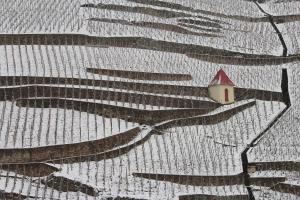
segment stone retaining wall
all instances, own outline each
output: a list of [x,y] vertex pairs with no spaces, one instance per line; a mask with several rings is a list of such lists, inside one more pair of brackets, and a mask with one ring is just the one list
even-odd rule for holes
[[77,156],[81,156],[100,153],[114,148],[121,145],[125,145],[136,137],[140,131],[140,127],[136,127],[125,132],[105,138],[97,140],[71,144],[56,145],[31,148],[21,148],[13,149],[15,148],[5,149],[0,149],[0,163],[7,164],[37,162],[42,162],[56,159],[60,159],[66,157]]
[[31,84],[60,84],[79,85],[98,86],[98,87],[122,89],[127,90],[131,90],[143,92],[153,93],[174,95],[187,96],[194,96],[207,97],[208,93],[207,87],[202,87],[186,86],[162,84],[144,83],[117,81],[101,80],[89,79],[69,78],[47,77],[20,76],[0,76],[0,84],[3,86],[13,86]]
[[223,112],[211,115],[193,117],[187,118],[175,119],[165,123],[158,125],[157,128],[163,130],[163,129],[167,129],[173,127],[185,126],[198,125],[207,125],[216,124],[229,119],[229,118],[242,111],[250,107],[254,106],[256,102],[254,101],[248,103],[234,108],[229,110],[223,111]]
[[47,176],[52,173],[55,172],[59,171],[59,169],[53,166],[49,165],[45,163],[27,163],[29,164],[23,163],[25,164],[0,164],[0,169],[2,169],[8,171],[12,171],[19,174],[32,177],[40,177]]
[[171,182],[185,185],[200,186],[215,186],[236,185],[242,185],[243,183],[243,175],[241,174],[226,176],[206,176],[186,175],[165,174],[161,174],[141,173],[133,173],[134,176],[154,180]]
[[136,71],[116,70],[111,69],[93,68],[87,68],[86,71],[91,73],[108,76],[126,78],[131,79],[138,80],[167,81],[185,81],[192,80],[192,76],[189,74],[182,74],[166,73],[162,73],[144,72]]
[[200,115],[205,114],[215,109],[216,108],[198,109],[189,108],[183,109],[153,110],[144,110],[105,104],[95,103],[82,101],[61,99],[53,98],[44,98],[40,99],[17,99],[17,106],[27,107],[50,108],[55,108],[68,109],[100,115],[111,118],[111,117],[123,119],[127,121],[140,123],[141,124],[146,124],[150,125],[168,120],[174,119],[182,117],[188,117]]
[[149,94],[145,94],[122,92],[113,91],[105,90],[101,90],[82,88],[62,87],[35,85],[30,86],[24,86],[9,88],[0,88],[0,100],[4,101],[7,100],[12,100],[21,98],[40,97],[67,98],[93,99],[100,100],[106,100],[124,102],[139,104],[144,104],[156,106],[160,106],[180,108],[215,108],[220,106],[220,104],[210,101],[205,101],[182,98],[160,96]]
[[94,187],[75,180],[70,179],[62,176],[57,176],[54,174],[53,174],[44,179],[43,180],[42,178],[41,183],[47,186],[55,189],[61,192],[81,192],[91,196],[98,196],[98,195],[100,191],[96,188]]
[[185,195],[179,196],[179,200],[250,200],[248,196],[249,195],[236,195],[220,196],[216,195],[198,194],[193,194],[191,195]]
[[292,161],[277,161],[275,162],[261,162],[249,163],[249,166],[255,166],[256,170],[262,171],[271,170],[277,170],[294,171],[300,171],[300,162]]
[[[142,83],[119,81],[99,80],[89,79],[67,78],[48,77],[16,76],[0,76],[0,84],[3,86],[11,86],[31,84],[59,84],[80,85],[99,86],[103,87],[120,89],[137,91],[144,92],[162,94],[176,95],[185,96],[191,96],[208,97],[208,88],[206,87],[187,86],[173,85],[156,84],[148,83]],[[281,92],[277,92],[271,91],[261,90],[245,88],[235,88],[235,93],[237,101],[238,100],[255,99],[269,101],[283,101],[282,94]]]
[[298,185],[293,185],[286,183],[278,183],[278,184],[271,188],[271,190],[280,192],[284,193],[288,193],[298,196],[300,196],[300,186]]
[[49,162],[54,163],[60,164],[63,163],[73,163],[89,161],[98,161],[106,159],[110,159],[118,157],[127,153],[131,150],[144,143],[153,135],[153,132],[151,131],[146,135],[138,140],[136,140],[133,142],[127,145],[122,146],[118,148],[112,149],[114,150],[109,150],[101,153],[88,155],[75,156],[71,157],[64,157],[57,159],[49,161]]
[[19,200],[31,198],[34,199],[36,198],[33,196],[23,195],[19,193],[9,192],[7,192],[0,190],[0,199],[7,200]]
[[[218,186],[239,185],[243,185],[244,181],[244,177],[243,173],[235,175],[215,176],[208,176],[186,175],[164,174],[141,173],[133,173],[134,176],[153,180],[171,182],[184,185],[201,186]],[[283,182],[287,179],[284,177],[251,177],[250,180],[251,185],[268,187],[272,187],[280,182]]]
[[281,182],[283,182],[287,179],[284,177],[250,177],[250,185],[260,186],[265,187],[271,187]]

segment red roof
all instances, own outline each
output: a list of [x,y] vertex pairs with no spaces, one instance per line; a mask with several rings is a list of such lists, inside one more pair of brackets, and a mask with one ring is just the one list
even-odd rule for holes
[[209,85],[209,86],[218,85],[225,85],[234,86],[234,84],[229,78],[223,70],[224,69],[220,69],[215,76]]

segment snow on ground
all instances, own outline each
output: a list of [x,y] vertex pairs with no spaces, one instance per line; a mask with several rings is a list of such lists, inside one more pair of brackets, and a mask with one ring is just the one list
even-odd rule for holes
[[[95,162],[89,162],[61,165],[62,172],[72,176],[79,176],[88,183],[96,185],[103,190],[98,198],[118,194],[143,198],[158,199],[174,199],[176,195],[190,193],[225,194],[248,194],[243,186],[195,187],[133,177],[132,172],[167,173],[199,175],[235,174],[241,171],[240,152],[284,107],[283,103],[257,101],[257,105],[242,112],[224,122],[210,126],[188,126],[169,129],[164,135],[154,135],[144,144],[117,158]],[[89,67],[157,72],[190,73],[195,78],[191,81],[175,82],[158,82],[165,84],[175,84],[199,86],[206,86],[220,67],[225,70],[238,87],[244,87],[280,91],[281,71],[278,66],[251,67],[247,66],[233,66],[208,63],[177,54],[138,49],[116,48],[104,48],[61,46],[29,46],[0,46],[0,53],[0,75],[21,75],[90,78],[133,81],[127,79],[113,78],[86,73],[85,68]],[[70,110],[58,109],[18,108],[11,102],[0,102],[1,117],[0,124],[0,147],[25,147],[76,142],[100,138],[111,135],[136,125],[116,119],[110,119]],[[55,0],[39,1],[35,0],[25,1],[18,0],[14,1],[3,1],[0,29],[0,33],[86,33],[94,27],[105,23],[92,22],[88,24],[85,19],[89,17],[98,16],[96,10],[78,7],[83,3],[113,3],[135,6],[123,0],[76,1],[70,0],[61,1]],[[128,35],[133,36],[137,34],[173,41],[197,44],[249,53],[264,53],[279,55],[281,47],[278,39],[268,23],[250,23],[227,19],[221,19],[227,23],[222,31],[223,38],[208,38],[171,33],[167,31],[150,30],[145,28],[111,24],[98,33],[99,36]],[[299,71],[298,62],[281,66],[289,68],[290,92],[293,106],[274,127],[262,139],[257,146],[249,152],[250,161],[258,161],[299,160],[299,125],[300,120],[299,87]],[[15,174],[2,171],[0,181],[0,189],[52,199],[95,199],[81,193],[61,192],[48,188],[27,177],[23,179],[13,178]],[[263,16],[253,2],[224,0],[209,1],[205,0],[190,1],[176,0],[169,1],[196,8],[231,15],[241,15],[255,17]],[[299,22],[283,24],[284,37],[289,37],[289,53],[299,53]],[[299,14],[299,2],[294,1],[276,4],[272,1],[267,3],[270,12],[276,14]],[[144,15],[112,11],[107,10],[100,16],[115,17],[137,20],[162,21],[161,19]],[[264,189],[255,193],[258,199],[271,200],[283,199],[290,200],[300,198],[290,194],[280,193]],[[174,19],[165,19],[165,23],[175,23]],[[288,180],[295,185],[295,180]],[[274,172],[275,176],[281,172]],[[6,179],[6,175],[13,176]]]
[[[106,173],[111,173],[110,179],[116,181],[116,182],[111,183],[104,180],[98,180],[97,188],[101,191],[99,197],[92,197],[80,192],[64,192],[55,190],[40,183],[41,178],[32,179],[23,176],[19,176],[12,172],[0,171],[0,190],[4,190],[6,192],[13,192],[31,196],[38,198],[55,200],[58,199],[83,199],[90,200],[94,199],[101,200],[105,197],[112,197],[120,196],[145,199],[158,200],[156,199],[163,200],[173,199],[177,200],[179,195],[206,193],[205,194],[225,195],[234,194],[247,194],[247,190],[242,186],[238,185],[217,187],[209,187],[189,186],[151,180],[145,180],[131,176],[130,175],[126,181],[136,184],[132,185],[129,185],[128,188],[124,188],[124,185],[117,187],[118,179],[119,177],[117,172],[111,170],[113,169],[106,169]],[[76,176],[63,173],[58,173],[61,175],[72,179],[76,179],[81,181],[88,185],[92,185],[87,178],[86,180],[80,177],[86,173],[89,173],[88,169],[95,166],[91,163],[80,163],[82,170]],[[99,165],[97,169],[101,170]],[[72,166],[70,166],[69,170],[71,170]]]
[[65,173],[75,174],[82,173],[81,176],[88,180],[93,184],[99,185],[104,189],[103,194],[127,194],[150,195],[154,199],[159,196],[159,199],[171,199],[175,196],[183,191],[187,193],[192,193],[196,192],[213,194],[226,193],[233,190],[235,194],[245,190],[240,186],[222,187],[202,187],[182,186],[175,184],[157,181],[152,181],[134,177],[130,175],[135,172],[158,173],[183,174],[190,175],[224,175],[237,174],[242,172],[240,158],[240,154],[243,149],[266,125],[285,106],[281,103],[273,102],[273,107],[271,102],[258,101],[256,106],[250,108],[238,114],[226,121],[216,125],[206,126],[188,126],[173,128],[163,131],[164,135],[154,135],[145,143],[135,148],[127,153],[116,158],[95,162],[91,162],[61,165],[62,171]]
[[300,39],[299,41],[300,33],[299,27],[300,25],[300,21],[298,22],[293,22],[285,23],[284,26],[286,30],[286,31],[283,32],[284,37],[288,39],[289,43],[287,44],[289,47],[289,53],[292,54],[299,54],[300,52]]
[[47,199],[51,200],[66,199],[83,199],[90,200],[95,199],[95,198],[79,192],[58,192],[57,190],[53,189],[50,187],[46,187],[40,182],[42,178],[31,178],[24,176],[20,176],[12,172],[9,172],[1,170],[0,173],[1,178],[0,179],[0,190],[4,190],[6,192],[13,192],[15,193],[34,197],[31,199]]
[[[282,49],[279,41],[269,22],[254,23],[233,19],[221,18],[222,23],[218,24],[221,26],[220,33],[216,33],[203,31],[192,28],[182,27],[188,30],[198,33],[207,33],[219,35],[221,37],[209,37],[187,34],[178,33],[171,31],[127,25],[95,21],[88,21],[86,28],[89,33],[93,35],[104,36],[121,36],[126,37],[131,36],[140,37],[144,37],[172,42],[195,44],[213,47],[215,48],[254,54],[271,54],[278,55],[278,49]],[[89,15],[89,18],[98,18],[115,19],[131,21],[140,21],[160,23],[178,25],[178,18],[169,18],[167,19],[159,17],[150,16],[145,14],[133,13],[122,11],[106,10],[98,9],[84,8],[83,12],[88,12],[84,15]],[[198,14],[193,13],[193,17],[185,18],[198,21],[202,21],[204,23],[209,21],[197,18]],[[220,29],[216,27],[214,27],[197,25],[201,28],[211,29]],[[215,17],[208,16],[204,16],[212,19]],[[258,15],[254,15],[251,17],[258,17]]]
[[256,100],[252,99],[248,99],[250,100],[245,100],[237,101],[231,104],[227,104],[226,106],[226,104],[219,107],[211,112],[207,114],[204,115],[212,115],[223,112],[227,110],[233,109],[233,108],[247,104],[251,102],[253,102]]
[[81,15],[80,10],[80,4],[79,0],[66,0],[62,1],[58,0],[45,0],[47,1],[31,0],[26,1],[18,0],[11,1],[5,0],[1,2],[2,4],[2,8],[0,18],[1,23],[0,26],[0,33],[16,33],[14,34],[22,33],[63,33],[80,32],[84,25],[84,21]]
[[[269,8],[267,9],[273,13],[278,16],[283,15],[298,15],[300,11],[300,2],[296,0],[292,0],[288,1],[284,0],[283,0],[272,0],[268,1],[264,4]],[[275,2],[277,1],[277,3]]]
[[217,12],[230,15],[242,15],[247,16],[260,15],[259,11],[256,8],[251,2],[242,0],[238,0],[233,2],[230,0],[217,0],[213,1],[201,0],[191,0],[187,1],[183,0],[163,0],[166,2],[178,3],[182,5],[197,9],[204,10],[208,10],[213,12]]
[[254,192],[255,199],[262,200],[299,200],[299,196],[294,195],[289,193],[284,193],[271,190],[269,188],[261,187],[255,187],[256,190],[258,190]]
[[[162,106],[156,106],[144,104],[140,104],[125,102],[116,101],[100,100],[88,99],[84,101],[86,102],[99,103],[101,104],[117,106],[129,108],[144,110],[166,110],[181,109],[185,109],[183,108],[178,108]],[[73,98],[69,100],[77,100]],[[78,100],[80,100],[79,98]]]
[[[89,90],[90,89],[117,92],[122,92],[132,94],[151,95],[153,95],[159,97],[169,97],[181,99],[186,100],[197,100],[201,101],[216,102],[209,97],[195,96],[180,95],[174,94],[154,93],[139,91],[131,90],[119,89],[115,88],[101,87],[101,85],[97,86],[97,85],[92,86],[82,85],[61,84],[27,84],[25,85],[5,86],[0,86],[0,89],[6,88],[9,89],[13,89],[23,87],[41,86],[41,87],[45,86],[46,87],[65,88],[80,89],[84,90],[85,89]],[[88,99],[84,98],[84,100],[93,101],[95,101],[101,103],[101,100],[93,99]],[[116,101],[117,105],[119,102]],[[134,107],[138,105],[133,105]]]
[[300,104],[300,100],[299,102],[300,96],[299,90],[300,82],[300,74],[299,63],[296,64],[290,67],[289,80],[290,78],[289,83],[290,81],[289,87],[290,95],[293,106],[295,107],[294,112],[296,117],[299,118],[300,116],[300,110],[299,112]]
[[[299,62],[294,63],[288,64],[281,66],[288,69],[289,83],[289,92],[291,100],[292,105],[289,109],[281,118],[265,135],[259,142],[257,146],[252,149],[249,153],[249,159],[256,162],[263,161],[279,161],[296,160],[300,160],[300,152],[299,143],[300,139],[299,135],[300,125],[300,105],[299,101],[300,97],[299,92],[300,81],[299,76],[300,75]],[[287,31],[288,31],[285,37],[289,37],[292,42],[289,45],[290,52],[293,54],[299,53],[299,47],[300,43],[299,36],[299,22],[292,23],[285,23],[284,25]]]
[[[274,91],[281,91],[280,85],[281,81],[281,69],[276,66],[235,66],[211,63],[189,58],[181,54],[129,48],[98,48],[79,46],[37,46],[25,45],[23,46],[0,46],[0,56],[4,58],[0,60],[0,65],[4,67],[0,72],[0,76],[44,76],[63,77],[86,78],[92,78],[107,80],[119,80],[133,82],[143,82],[163,84],[203,86],[207,86],[218,70],[222,67],[237,87],[260,89]],[[144,81],[104,76],[87,73],[85,69],[90,67],[97,68],[101,68],[150,72],[191,74],[194,80],[188,81]]]
[[136,126],[137,124],[120,119],[114,118],[106,118],[101,116],[73,110],[53,108],[29,108],[16,106],[14,102],[4,101],[0,101],[0,108],[1,117],[0,124],[0,148],[10,148],[33,147],[69,143],[73,143],[98,139],[106,137],[123,132]]
[[[42,2],[34,0],[24,2],[20,1],[5,1],[3,7],[8,9],[3,10],[3,15],[0,16],[3,22],[0,26],[0,33],[86,33],[103,37],[120,36],[135,36],[150,37],[154,39],[184,43],[196,44],[200,44],[217,48],[249,53],[262,54],[268,54],[272,53],[277,54],[280,44],[269,23],[251,23],[229,18],[225,19],[201,13],[185,11],[180,12],[193,15],[192,19],[207,22],[201,18],[197,18],[197,16],[206,17],[223,21],[220,36],[220,38],[214,38],[190,35],[177,33],[155,29],[100,22],[88,22],[87,19],[93,17],[101,17],[106,18],[139,21],[143,21],[160,22],[177,25],[177,19],[169,19],[151,16],[143,14],[136,14],[128,12],[95,9],[89,8],[81,8],[80,5],[86,3],[100,3],[121,5],[150,7],[162,10],[168,10],[179,12],[177,10],[128,2],[112,0],[86,1],[82,1],[78,0],[74,1],[70,0],[61,1],[55,0],[49,0]],[[172,3],[179,3],[192,8],[215,12],[228,15],[259,17],[263,16],[253,3],[241,0],[237,1],[233,3],[228,1],[217,1],[209,2],[202,0],[201,2],[197,1],[176,1]],[[186,28],[187,30],[201,33],[202,31],[192,28]],[[199,26],[203,28],[209,28],[205,26]],[[232,9],[234,5],[235,9]]]
[[[253,185],[255,198],[261,200],[298,200],[299,198],[300,197],[289,193],[285,193],[276,191],[270,190],[270,188],[258,186],[254,186]],[[286,177],[286,181],[282,182],[285,184],[296,185],[300,186],[300,172],[298,171],[287,171],[275,170],[271,170],[269,171],[258,171],[252,174],[251,173],[251,177]]]
[[[163,7],[153,5],[149,5],[146,3],[137,3],[125,0],[81,0],[81,4],[86,4],[91,3],[96,4],[100,3],[107,4],[114,4],[132,6],[139,6],[148,7],[166,10],[171,10],[189,13],[197,13],[206,14],[201,12],[203,10],[210,11],[216,13],[226,14],[231,15],[241,15],[245,16],[262,15],[251,2],[243,1],[245,0],[240,0],[233,2],[229,0],[217,0],[213,1],[199,0],[192,0],[188,1],[180,0],[162,0],[165,2],[180,4],[195,10],[194,12],[190,11],[173,8]],[[209,17],[210,15],[205,14]]]
[[300,152],[299,143],[300,139],[299,135],[300,125],[300,109],[299,98],[300,100],[299,91],[300,82],[299,77],[300,71],[298,65],[300,64],[296,63],[288,66],[289,72],[289,91],[292,103],[292,105],[289,109],[281,118],[265,135],[258,143],[258,145],[252,149],[249,153],[249,161],[259,162],[260,161],[279,161],[300,160]]

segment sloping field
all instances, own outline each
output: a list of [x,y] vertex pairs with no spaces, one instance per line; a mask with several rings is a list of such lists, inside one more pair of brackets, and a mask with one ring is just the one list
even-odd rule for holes
[[[235,199],[264,200],[299,199],[300,112],[299,95],[300,26],[299,1],[263,0],[256,1],[248,0],[84,0],[44,0],[12,1],[2,0],[0,13],[0,199],[147,199],[159,200],[178,199]],[[221,67],[235,84],[235,103],[223,105],[209,98],[208,84]]]

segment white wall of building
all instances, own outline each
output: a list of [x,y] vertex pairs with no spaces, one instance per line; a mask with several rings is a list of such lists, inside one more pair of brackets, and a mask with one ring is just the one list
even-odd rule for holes
[[[211,98],[216,101],[222,104],[229,104],[234,102],[234,88],[233,86],[223,85],[216,85],[212,86],[209,86],[209,94],[210,98]],[[225,92],[226,88],[228,91],[228,101],[225,101]]]

